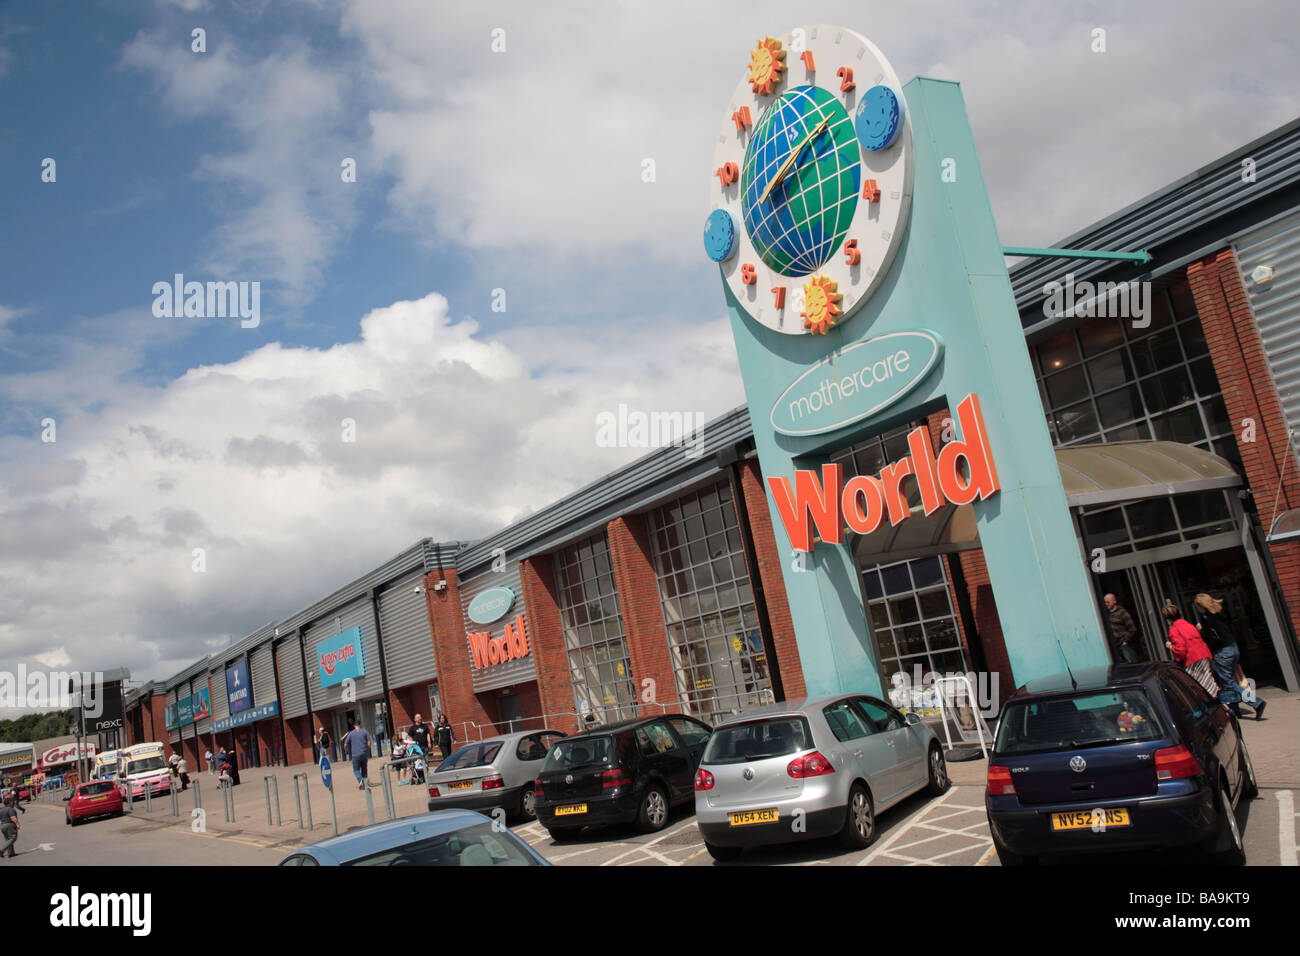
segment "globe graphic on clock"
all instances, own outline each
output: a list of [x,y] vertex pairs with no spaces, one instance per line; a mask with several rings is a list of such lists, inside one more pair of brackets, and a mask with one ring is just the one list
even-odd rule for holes
[[805,84],[786,91],[761,115],[745,153],[740,182],[741,210],[745,228],[756,252],[771,269],[786,276],[805,276],[815,271],[833,257],[854,219],[861,182],[861,153],[852,118],[831,91]]

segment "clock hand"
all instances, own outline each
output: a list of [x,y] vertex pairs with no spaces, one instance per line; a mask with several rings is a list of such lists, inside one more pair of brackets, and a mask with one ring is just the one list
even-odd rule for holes
[[829,117],[824,117],[820,123],[804,138],[796,148],[792,150],[775,175],[769,182],[760,199],[760,204],[765,202],[775,187],[783,181],[805,146],[823,132],[829,124]]

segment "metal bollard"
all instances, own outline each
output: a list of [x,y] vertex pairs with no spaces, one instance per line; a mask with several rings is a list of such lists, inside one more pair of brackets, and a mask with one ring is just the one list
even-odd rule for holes
[[152,810],[152,787],[148,785],[145,786],[145,791],[146,813],[151,814]]
[[397,818],[394,796],[391,778],[389,771],[391,764],[386,766],[381,774],[381,780],[383,788],[386,812],[390,821]]
[[172,816],[179,817],[180,801],[179,793],[173,788],[169,788],[169,795],[170,811]]
[[[278,781],[274,775],[264,775],[264,785],[266,798],[268,826],[272,825],[281,826],[281,818],[278,794]],[[274,788],[274,800],[275,816],[274,825],[272,821],[272,788]]]
[[202,805],[199,790],[199,783],[197,780],[193,782],[193,793],[194,809],[201,809]]
[[[296,773],[294,777],[295,798],[298,812],[298,824],[300,829],[313,830],[313,825],[308,780],[308,775],[304,773]],[[304,800],[306,807],[306,823],[304,828],[303,817],[303,810]],[[300,795],[298,787],[299,777],[302,781],[302,790]]]
[[363,784],[368,816],[368,822],[372,825],[376,822],[373,803],[372,788],[368,779],[364,779]]

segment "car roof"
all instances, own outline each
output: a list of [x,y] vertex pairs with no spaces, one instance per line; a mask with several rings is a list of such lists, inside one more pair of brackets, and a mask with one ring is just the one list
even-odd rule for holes
[[845,692],[796,698],[744,710],[721,721],[716,725],[715,730],[726,727],[774,717],[791,716],[804,716],[815,713],[831,703],[850,697],[869,697],[880,699],[877,695],[861,692]]
[[563,732],[550,728],[537,728],[529,730],[524,730],[474,741],[464,741],[456,750],[460,750],[477,744],[506,743],[517,740],[530,735],[542,733],[548,733],[563,734]]
[[468,827],[493,822],[490,818],[478,812],[466,810],[439,810],[413,817],[404,818],[360,827],[304,847],[294,853],[308,852],[325,861],[339,863],[409,843],[419,839],[426,839]]
[[1155,662],[1123,663],[1082,669],[1071,672],[1064,671],[1034,679],[1016,689],[1008,701],[1044,695],[1102,690],[1118,686],[1130,686],[1141,683],[1170,666],[1167,662]]
[[686,718],[708,726],[707,722],[703,721],[699,718],[675,712],[668,712],[619,721],[615,723],[596,727],[589,730],[568,736],[566,740],[579,740],[616,733],[644,725],[656,720],[665,719]]

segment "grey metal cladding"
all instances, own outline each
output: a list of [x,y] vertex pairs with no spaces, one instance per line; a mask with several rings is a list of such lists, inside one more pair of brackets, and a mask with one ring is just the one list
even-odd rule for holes
[[521,558],[550,551],[564,543],[585,536],[622,514],[632,513],[720,471],[713,455],[753,436],[748,407],[743,405],[701,426],[698,445],[661,447],[460,552],[456,564],[458,575],[467,576],[487,570],[498,547],[506,553],[508,563],[517,563]]
[[380,623],[383,640],[389,688],[400,688],[412,683],[435,680],[437,673],[432,636],[422,584],[424,573],[421,569],[378,594]]
[[227,691],[225,668],[223,667],[218,670],[214,670],[211,675],[212,693],[211,707],[213,721],[219,721],[229,717],[229,705]]
[[[252,704],[257,707],[277,699],[274,666],[269,643],[255,648],[249,658],[249,669],[252,686]],[[225,681],[223,673],[222,680],[223,696]]]
[[[488,571],[460,584],[460,594],[462,605],[462,619],[467,631],[486,632],[493,638],[502,637],[507,623],[513,622],[519,614],[525,614],[525,630],[531,646],[531,636],[528,632],[527,612],[524,604],[518,562],[508,562],[502,572]],[[469,660],[474,693],[480,693],[536,679],[536,656],[532,653],[525,657],[482,668],[475,667],[471,647],[466,639],[464,652]],[[469,620],[467,610],[472,600],[483,591],[496,586],[508,587],[515,593],[515,601],[511,611],[499,620],[486,625],[480,625]]]
[[[168,709],[177,702],[177,693],[175,687],[168,688],[165,698],[165,704]],[[172,744],[179,742],[180,738],[179,728],[168,731],[169,739]],[[164,711],[164,729],[165,727],[165,720],[166,708]]]
[[327,597],[292,615],[278,625],[281,636],[296,628],[308,626],[326,617],[332,619],[338,609],[350,605],[374,588],[378,588],[424,566],[424,552],[426,539],[422,539],[376,568],[339,589]]
[[[1234,245],[1243,282],[1288,429],[1300,434],[1300,213],[1293,213],[1237,238]],[[1268,266],[1275,270],[1271,282],[1256,284],[1250,275],[1257,266]]]
[[[1121,251],[1152,250],[1193,230],[1229,215],[1300,182],[1300,119],[1279,128],[1058,242],[1056,247]],[[1010,277],[1019,313],[1040,312],[1039,306],[1045,297],[1044,285],[1072,271],[1077,279],[1092,278],[1117,267],[1114,260],[1065,260],[1049,258],[1030,258],[1011,267]],[[1248,159],[1255,163],[1256,181],[1244,183],[1242,161]]]
[[303,662],[300,638],[294,634],[275,647],[276,663],[279,671],[281,696],[280,704],[284,718],[300,717],[307,713],[307,700],[303,677]]
[[316,652],[317,644],[355,627],[360,629],[364,674],[355,680],[355,697],[357,701],[382,698],[382,684],[377,642],[370,599],[363,596],[310,628],[303,636],[311,701],[315,712],[342,706],[346,703],[342,698],[346,684],[335,684],[326,688],[321,688],[318,658]]

